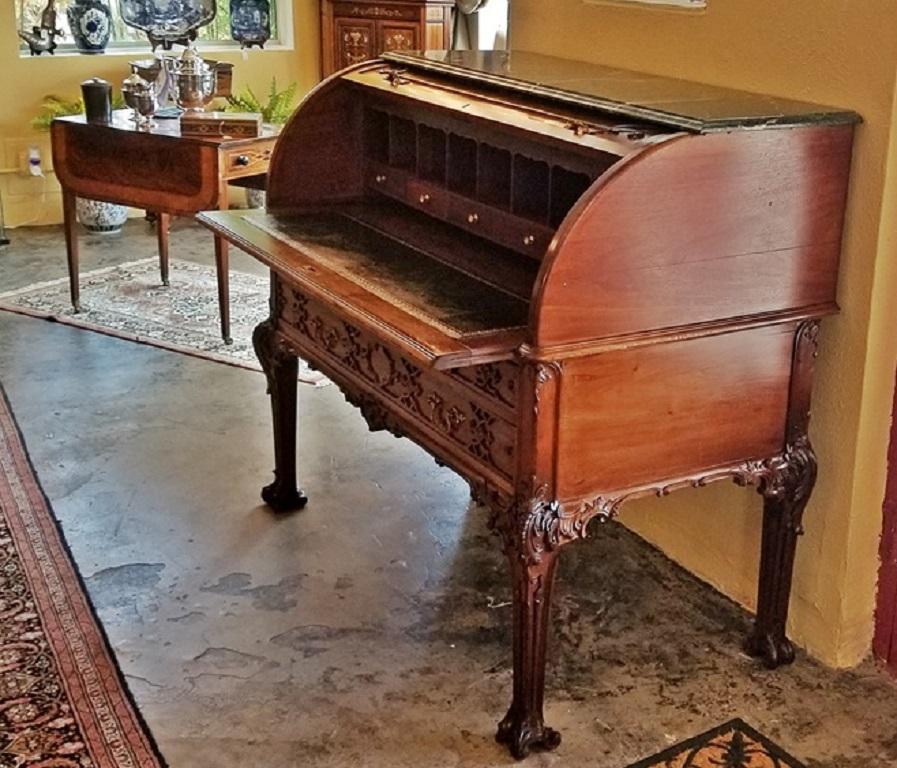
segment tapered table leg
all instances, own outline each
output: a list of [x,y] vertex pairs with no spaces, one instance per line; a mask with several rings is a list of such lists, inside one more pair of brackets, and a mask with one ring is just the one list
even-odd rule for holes
[[253,334],[254,348],[267,378],[273,418],[275,463],[275,481],[262,489],[262,499],[276,511],[288,511],[302,508],[308,500],[296,484],[296,407],[298,364],[297,358],[279,343],[272,322],[268,320],[258,325]]
[[158,249],[159,257],[161,282],[165,286],[169,286],[169,242],[170,216],[168,213],[158,212],[156,220]]
[[76,313],[81,312],[80,301],[79,276],[79,248],[75,205],[76,195],[63,187],[62,194],[64,224],[71,303]]
[[214,239],[218,294],[220,317],[221,334],[225,344],[231,344],[232,340],[230,332],[229,289],[229,258],[227,241],[216,235]]
[[[226,344],[231,344],[232,340],[230,332],[229,291],[229,265],[228,242],[216,234],[214,238],[220,320],[222,338]],[[222,181],[219,188],[218,202],[220,210],[228,210],[229,204],[228,186],[226,181]]]

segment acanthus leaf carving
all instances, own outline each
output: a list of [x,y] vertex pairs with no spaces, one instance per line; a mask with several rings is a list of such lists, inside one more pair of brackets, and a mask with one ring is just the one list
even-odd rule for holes
[[294,343],[310,349],[309,358],[330,361],[332,370],[350,372],[352,377],[332,376],[349,402],[357,406],[373,431],[386,430],[398,435],[404,435],[409,428],[409,419],[426,425],[506,477],[510,476],[514,460],[514,429],[508,419],[498,416],[475,396],[468,398],[456,387],[442,386],[439,377],[428,374],[397,351],[351,323],[334,316],[298,290],[280,284],[278,288],[277,301],[290,330],[290,339],[299,336]]
[[[741,486],[754,486],[765,499],[776,502],[782,514],[791,516],[793,510],[801,510],[815,483],[816,473],[815,455],[807,437],[788,444],[782,453],[766,459],[748,461],[702,474],[677,479],[666,483],[627,490],[618,494],[601,495],[589,500],[565,504],[551,497],[546,484],[539,484],[532,480],[524,485],[513,498],[482,487],[475,488],[474,498],[490,507],[489,527],[502,538],[506,550],[510,548],[531,565],[538,564],[545,553],[577,539],[586,538],[590,521],[608,522],[616,517],[625,503],[635,499],[651,496],[664,497],[678,489],[703,487],[715,482],[728,479]],[[802,533],[801,522],[796,516],[787,523],[798,534]]]

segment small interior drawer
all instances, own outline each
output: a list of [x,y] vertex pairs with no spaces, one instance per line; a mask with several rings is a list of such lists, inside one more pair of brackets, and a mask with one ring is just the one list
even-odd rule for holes
[[366,172],[366,187],[398,199],[404,200],[406,195],[406,187],[408,179],[408,174],[380,163],[369,162]]
[[451,223],[468,231],[499,243],[517,252],[540,259],[550,243],[553,233],[550,228],[460,196],[452,195],[448,206],[446,219]]
[[438,218],[444,219],[448,216],[449,204],[449,196],[445,190],[433,184],[411,179],[407,183],[406,191],[407,201],[410,206]]

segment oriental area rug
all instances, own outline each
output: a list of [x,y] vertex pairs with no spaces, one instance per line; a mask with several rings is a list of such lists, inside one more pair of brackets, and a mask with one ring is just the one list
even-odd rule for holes
[[[82,273],[80,279],[82,312],[75,314],[70,302],[68,278],[47,281],[0,293],[0,309],[42,318],[121,338],[252,370],[260,370],[252,345],[252,331],[257,324],[268,317],[269,278],[230,270],[231,345],[225,344],[220,337],[216,274],[214,268],[188,261],[172,259],[170,263],[170,287],[160,284],[157,258],[148,258]],[[300,360],[299,380],[321,386],[327,380]]]
[[632,765],[627,768],[806,768],[803,764],[741,720],[735,719],[698,736],[691,738],[660,753]]
[[12,768],[160,768],[165,765],[133,704],[38,481],[3,391],[0,387],[0,766]]

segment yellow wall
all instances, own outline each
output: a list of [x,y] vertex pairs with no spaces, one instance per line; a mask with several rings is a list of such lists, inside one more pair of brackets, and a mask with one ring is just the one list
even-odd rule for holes
[[[66,55],[20,58],[13,2],[1,2],[0,7],[0,77],[3,83],[0,105],[0,169],[14,169],[21,164],[21,156],[34,144],[42,150],[45,172],[51,167],[48,135],[32,131],[28,122],[38,112],[42,97],[47,94],[75,97],[80,95],[79,83],[92,76],[101,76],[117,86],[128,74],[128,61],[150,56],[148,43],[145,52],[96,56]],[[294,50],[268,51],[251,50],[245,62],[239,52],[209,53],[209,57],[234,62],[234,88],[239,89],[247,85],[264,90],[274,75],[282,86],[297,80],[302,94],[317,82],[319,69],[318,8],[315,0],[294,0]],[[14,172],[0,173],[0,190],[8,226],[57,222],[61,220],[61,202],[58,185],[51,172],[43,179],[36,179]]]
[[[832,665],[851,665],[867,654],[871,639],[889,417],[897,351],[894,309],[897,304],[897,135],[892,131],[897,61],[897,0],[871,0],[861,3],[806,0],[709,0],[707,11],[680,11],[615,3],[587,4],[580,0],[512,0],[511,47],[851,108],[862,114],[866,122],[858,129],[839,291],[842,315],[824,322],[811,435],[820,458],[820,480],[806,516],[807,534],[799,546],[790,627],[794,639]],[[743,604],[754,606],[760,517],[759,499],[740,488],[715,487],[632,505],[622,520],[677,560]],[[751,417],[747,392],[745,418]]]

